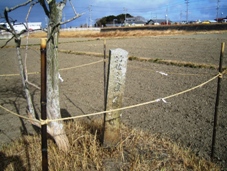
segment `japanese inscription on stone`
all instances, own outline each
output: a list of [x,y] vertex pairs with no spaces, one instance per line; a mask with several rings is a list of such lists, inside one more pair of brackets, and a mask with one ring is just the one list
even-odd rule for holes
[[108,80],[107,103],[107,108],[109,109],[113,109],[117,108],[122,107],[122,103],[125,85],[125,81],[127,65],[128,56],[128,52],[122,49],[118,48],[119,49],[111,50],[110,51],[110,58],[109,69]]
[[[127,68],[128,52],[122,49],[119,48],[114,50],[110,50],[110,54],[108,75],[107,92],[107,97],[106,110],[113,110],[122,107],[123,99],[125,84],[126,72]],[[121,111],[114,111],[105,114],[105,126],[104,141],[104,145],[107,146],[112,146],[118,142],[120,138],[120,123]]]

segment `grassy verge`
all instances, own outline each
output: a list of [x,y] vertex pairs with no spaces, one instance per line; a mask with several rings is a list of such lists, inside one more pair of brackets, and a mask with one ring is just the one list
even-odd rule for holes
[[[202,158],[197,157],[189,149],[185,149],[177,145],[167,138],[164,138],[158,135],[152,135],[141,131],[129,129],[125,127],[122,128],[122,140],[114,149],[102,148],[100,143],[102,128],[100,123],[95,123],[87,124],[83,122],[73,122],[71,121],[66,123],[66,131],[70,142],[71,148],[68,153],[64,153],[58,149],[55,143],[50,139],[48,140],[49,170],[126,170],[124,171],[133,170],[138,171],[157,170],[195,170],[197,171],[220,170],[219,166]],[[0,168],[7,171],[10,170],[41,170],[41,154],[40,135],[34,135],[32,136],[24,136],[19,140],[9,146],[2,147],[0,154]]]

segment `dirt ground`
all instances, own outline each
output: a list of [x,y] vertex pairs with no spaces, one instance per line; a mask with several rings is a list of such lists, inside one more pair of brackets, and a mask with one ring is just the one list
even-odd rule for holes
[[[127,126],[168,137],[174,141],[192,149],[199,156],[209,158],[211,150],[213,123],[217,86],[217,78],[202,87],[181,95],[167,99],[167,104],[163,101],[123,111],[122,121]],[[223,33],[214,33],[194,34],[167,36],[134,37],[128,38],[110,38],[106,40],[108,49],[122,48],[128,51],[130,56],[181,61],[218,66],[221,46],[221,42],[227,42],[227,32]],[[217,69],[192,68],[135,61],[129,61],[127,70],[125,96],[124,97],[124,106],[127,106],[162,98],[196,86],[208,80],[218,74]],[[61,69],[60,73],[64,81],[60,85],[60,92],[61,110],[63,116],[74,116],[102,111],[104,107],[103,74],[103,62],[100,62],[82,67],[75,67],[85,64],[99,61],[103,58],[90,55],[77,55],[69,53],[59,53],[59,64]],[[16,75],[4,75],[7,74],[19,74],[16,56],[16,52],[15,48],[9,47],[0,50],[0,104],[8,109],[20,114],[26,116],[26,101],[21,86],[20,76]],[[226,75],[223,75],[220,97],[218,120],[215,154],[219,162],[227,167],[227,90],[227,80]],[[25,120],[20,119],[0,108],[0,146],[4,144],[12,142],[23,134],[34,134],[34,128]],[[59,50],[69,50],[79,52],[103,53],[103,42],[102,38],[61,38],[59,46]],[[28,73],[40,71],[39,39],[31,39],[28,41],[32,44],[28,51]],[[39,96],[40,91],[31,86],[31,93],[35,103],[35,107],[38,113],[40,113]],[[40,86],[40,79],[39,74],[30,74],[28,80]],[[89,117],[84,119],[91,120],[103,117],[102,116]],[[226,67],[227,61],[226,54],[222,65]],[[4,44],[5,40],[0,40],[0,45]],[[22,48],[22,57],[26,51]],[[26,39],[23,39],[22,45],[26,43]],[[166,75],[159,73],[163,71]]]

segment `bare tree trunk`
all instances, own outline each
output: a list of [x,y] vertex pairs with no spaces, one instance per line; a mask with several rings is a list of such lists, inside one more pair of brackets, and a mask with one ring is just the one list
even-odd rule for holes
[[20,72],[21,77],[22,81],[23,88],[25,92],[27,102],[28,106],[28,111],[27,111],[28,113],[33,115],[35,119],[35,114],[32,100],[28,86],[27,82],[25,81],[27,80],[24,67],[20,51],[20,47],[21,41],[20,37],[15,39],[17,54],[18,61]]
[[[59,23],[61,22],[62,14],[62,9],[57,6],[56,3],[50,3],[50,13],[48,31],[47,53],[47,113],[48,119],[56,119],[61,118],[60,110],[59,91],[59,74],[58,53],[58,42],[59,30],[60,28]],[[62,121],[58,121],[56,122],[52,122],[48,124],[48,126],[50,130],[53,134],[52,135],[59,148],[64,151],[68,151],[69,147],[69,142],[64,130],[63,122]]]
[[[32,7],[37,3],[38,3],[42,6],[44,11],[46,15],[49,19],[47,39],[48,40],[46,48],[47,66],[47,105],[46,103],[47,109],[47,117],[49,120],[53,119],[57,119],[61,118],[60,110],[59,93],[59,76],[60,76],[58,68],[58,39],[59,35],[60,25],[71,21],[81,16],[81,15],[76,12],[72,3],[70,2],[71,5],[75,14],[76,15],[72,18],[61,23],[62,16],[62,12],[68,0],[62,0],[58,3],[57,0],[37,0],[39,1],[32,0],[28,0],[28,1],[15,6],[11,8],[5,7],[4,14],[6,21],[10,25],[10,29],[6,28],[0,26],[0,28],[8,32],[12,33],[13,37],[9,40],[6,43],[3,47],[11,40],[15,37],[15,41],[17,49],[17,55],[19,64],[23,87],[26,96],[28,107],[28,115],[31,119],[32,124],[37,125],[35,126],[41,127],[40,123],[35,121],[36,117],[35,116],[34,108],[28,86],[29,83],[26,72],[26,65],[22,60],[20,50],[20,46],[21,42],[20,35],[29,30],[22,31],[19,33],[16,32],[8,17],[8,13],[17,9],[18,8],[25,6],[31,3],[31,6],[27,15],[28,18]],[[62,121],[58,121],[56,122],[50,122],[47,126],[47,130],[49,134],[53,137],[59,148],[64,151],[69,151],[69,142],[64,130],[64,126]]]

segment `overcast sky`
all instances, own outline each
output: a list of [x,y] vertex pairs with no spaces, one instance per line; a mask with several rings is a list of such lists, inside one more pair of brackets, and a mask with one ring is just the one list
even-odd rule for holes
[[[78,13],[84,13],[84,15],[78,19],[73,22],[67,24],[66,27],[72,26],[73,27],[77,27],[81,25],[89,22],[91,17],[93,25],[97,19],[105,16],[112,15],[117,15],[125,13],[128,13],[134,16],[143,16],[146,20],[158,18],[159,19],[165,19],[166,14],[170,20],[175,21],[186,20],[187,2],[188,1],[188,20],[200,20],[215,19],[217,14],[217,6],[219,3],[219,17],[223,17],[227,16],[227,0],[75,0],[71,0],[75,8]],[[35,5],[30,14],[29,19],[30,22],[43,22],[44,27],[46,20],[43,10],[39,4]],[[9,16],[19,22],[24,22],[26,17],[29,6],[25,6],[27,7],[20,8],[15,11],[10,13]],[[16,5],[27,1],[25,0],[0,0],[0,13],[3,17],[3,12],[5,7],[13,7]],[[64,11],[63,19],[68,19],[74,16],[73,10],[69,3],[68,3]]]

